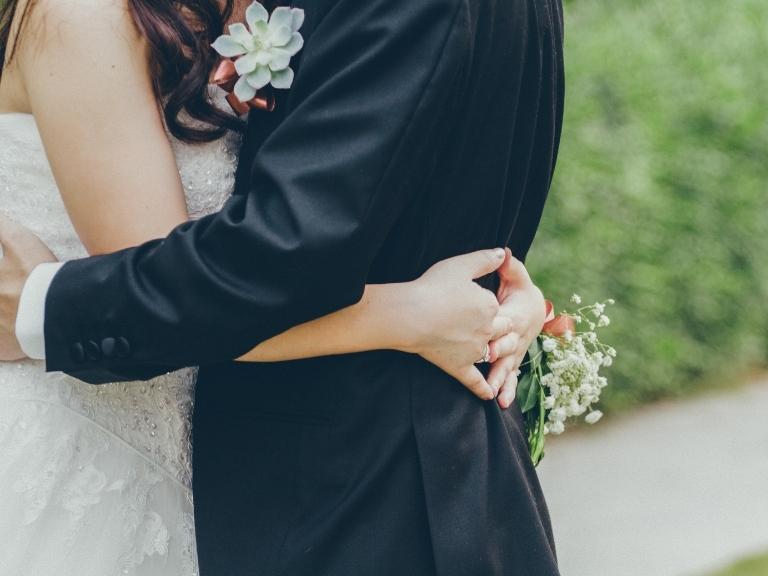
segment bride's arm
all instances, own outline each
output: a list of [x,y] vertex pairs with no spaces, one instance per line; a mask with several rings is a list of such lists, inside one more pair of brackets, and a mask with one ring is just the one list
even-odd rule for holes
[[[380,349],[414,351],[421,333],[428,332],[428,324],[424,318],[419,318],[424,309],[418,303],[429,301],[428,294],[420,290],[416,282],[399,284],[367,285],[363,297],[359,303],[324,317],[295,327],[259,345],[238,360],[248,362],[274,362],[303,359],[345,353],[354,353]],[[433,296],[439,299],[443,294]]]
[[174,157],[153,92],[146,49],[137,32],[123,2],[111,0],[36,0],[19,37],[16,57],[6,72],[20,79],[26,92],[29,108],[35,118],[62,197],[75,229],[90,254],[102,254],[134,246],[151,239],[161,238],[187,219],[184,195]]
[[485,345],[511,331],[509,319],[498,316],[499,303],[492,293],[479,287],[473,280],[498,270],[504,260],[503,251],[484,250],[441,261],[413,282],[367,286],[360,302],[337,312],[293,328],[259,345],[238,360],[254,362],[273,362],[382,349],[390,349],[420,354],[442,365],[437,355],[462,357],[465,353],[469,364],[483,356]]
[[[145,48],[121,2],[85,0],[37,0],[25,28],[14,65],[7,72],[20,74],[68,213],[90,254],[107,253],[162,237],[187,219],[183,191],[172,151],[152,89]],[[488,341],[508,331],[506,319],[494,317],[499,307],[495,297],[471,281],[496,269],[504,260],[486,251],[440,263],[417,282],[368,288],[362,303],[295,328],[262,344],[243,359],[251,361],[275,361],[380,349],[397,349],[421,354],[486,399],[494,395],[472,362],[480,358]]]
[[[493,395],[499,393],[499,405],[506,410],[513,401],[517,383],[517,371],[533,339],[540,333],[544,318],[544,301],[541,292],[531,279],[522,263],[513,258],[509,250],[500,268],[493,251],[485,250],[449,259],[438,263],[416,281],[400,284],[368,285],[359,303],[329,315],[293,328],[261,344],[238,360],[254,362],[273,362],[379,349],[392,349],[419,354],[455,377],[481,398],[488,398],[489,386]],[[501,276],[504,300],[500,310],[494,296],[468,280],[498,269]],[[491,341],[490,362],[496,362],[486,383],[477,370],[467,370],[466,366],[482,356],[481,349]]]

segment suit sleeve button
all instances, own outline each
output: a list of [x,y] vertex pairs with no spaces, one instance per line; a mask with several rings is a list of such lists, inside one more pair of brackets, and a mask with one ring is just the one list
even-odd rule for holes
[[117,343],[116,339],[111,337],[107,337],[102,340],[101,345],[101,350],[105,358],[110,359],[115,357],[117,350]]
[[84,347],[87,359],[91,361],[96,362],[102,359],[102,352],[100,346],[96,342],[92,341],[87,341]]
[[116,337],[116,355],[118,358],[125,359],[130,357],[132,351],[130,343],[128,339],[124,337]]
[[69,351],[71,360],[77,364],[80,364],[84,363],[86,359],[85,350],[82,344],[78,342],[71,345]]

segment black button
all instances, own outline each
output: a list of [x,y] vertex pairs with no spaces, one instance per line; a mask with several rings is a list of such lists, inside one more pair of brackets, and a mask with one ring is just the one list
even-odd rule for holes
[[85,350],[81,343],[75,343],[70,346],[70,357],[72,361],[78,364],[84,363],[86,359]]
[[110,359],[115,357],[117,349],[116,339],[111,337],[107,337],[102,340],[101,346],[101,350],[105,358]]
[[86,356],[88,360],[96,362],[102,359],[102,352],[100,347],[95,341],[89,341],[84,345]]
[[131,353],[131,347],[130,343],[127,338],[123,337],[116,337],[116,357],[124,359],[130,357]]

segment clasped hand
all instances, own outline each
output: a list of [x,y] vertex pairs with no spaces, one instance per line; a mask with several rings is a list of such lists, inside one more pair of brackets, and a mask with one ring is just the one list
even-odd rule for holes
[[[542,293],[532,281],[524,265],[513,257],[510,250],[497,249],[474,252],[439,262],[412,284],[418,293],[414,300],[413,313],[407,316],[405,331],[412,340],[403,350],[418,354],[459,381],[475,395],[484,400],[496,399],[502,409],[508,408],[514,400],[519,368],[531,343],[539,335],[545,320],[545,305]],[[474,280],[494,272],[500,276],[500,286],[496,294],[479,286]],[[476,364],[485,354],[489,345],[491,368],[486,379]]]

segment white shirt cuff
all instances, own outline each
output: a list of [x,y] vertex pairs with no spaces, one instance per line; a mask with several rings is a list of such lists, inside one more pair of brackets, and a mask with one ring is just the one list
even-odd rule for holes
[[48,290],[55,276],[62,267],[64,263],[46,263],[38,266],[34,269],[28,278],[21,294],[15,328],[17,339],[23,352],[31,359],[42,360],[46,358],[44,325],[45,327],[45,307]]

